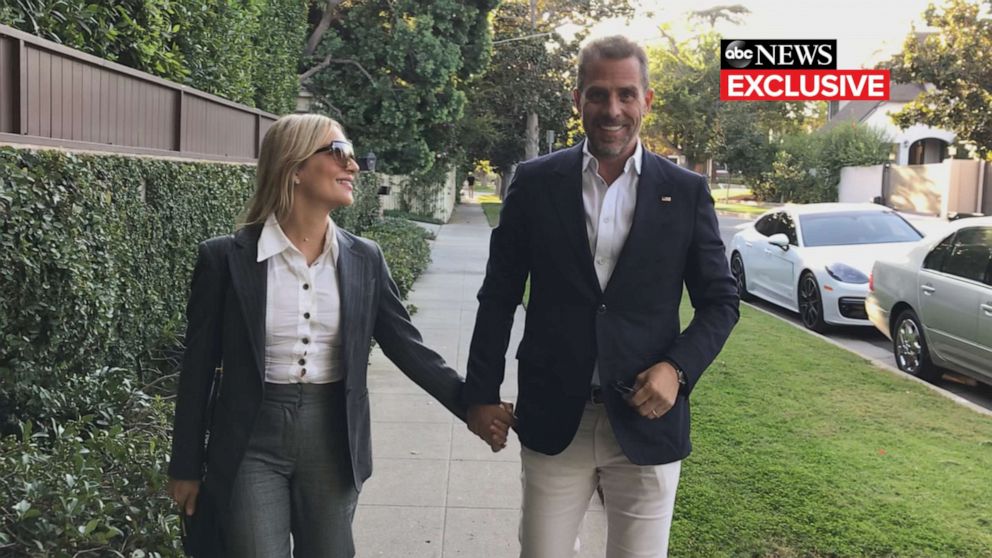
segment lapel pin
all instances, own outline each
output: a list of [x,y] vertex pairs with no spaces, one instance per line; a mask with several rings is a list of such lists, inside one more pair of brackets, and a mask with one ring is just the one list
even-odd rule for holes
[[670,196],[661,196],[660,198],[660,202],[663,203],[669,203],[672,201],[672,197]]

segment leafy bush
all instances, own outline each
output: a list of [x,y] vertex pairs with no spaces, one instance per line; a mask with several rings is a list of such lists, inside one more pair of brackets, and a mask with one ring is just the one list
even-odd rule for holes
[[21,421],[18,434],[0,438],[0,527],[0,554],[7,556],[68,557],[80,555],[105,556],[178,556],[178,517],[165,492],[172,409],[171,403],[148,396],[134,385],[131,370],[103,369],[67,387],[72,395],[83,395],[103,405],[101,411],[66,420],[53,420],[39,425],[32,421]]
[[427,241],[429,233],[421,227],[412,222],[400,219],[387,218],[365,231],[363,236],[377,242],[382,249],[392,277],[398,286],[402,297],[406,297],[414,282],[430,263],[430,248]]
[[775,155],[772,167],[752,189],[757,198],[763,200],[804,203],[829,202],[838,200],[838,186],[841,169],[846,166],[876,165],[887,161],[890,151],[890,139],[884,131],[860,124],[843,124],[825,132],[787,137]]

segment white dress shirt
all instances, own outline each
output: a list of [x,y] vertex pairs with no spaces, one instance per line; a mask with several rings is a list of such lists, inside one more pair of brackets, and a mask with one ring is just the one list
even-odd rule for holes
[[344,372],[341,365],[340,302],[336,269],[338,250],[335,225],[329,216],[322,252],[312,265],[307,265],[306,257],[288,239],[274,216],[270,215],[264,224],[258,244],[257,262],[267,261],[267,279],[265,325],[265,381],[280,384],[303,383],[329,383],[343,380]]
[[[633,155],[625,162],[622,174],[611,184],[606,184],[605,180],[598,174],[599,162],[588,150],[588,139],[583,144],[582,198],[586,215],[586,226],[591,254],[601,289],[605,291],[627,238],[632,224],[637,197],[637,190],[643,155],[643,149],[639,139]],[[598,363],[594,370],[592,385],[600,385]]]

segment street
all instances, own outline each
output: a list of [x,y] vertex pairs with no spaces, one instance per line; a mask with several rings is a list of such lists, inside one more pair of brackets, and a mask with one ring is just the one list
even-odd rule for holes
[[[826,336],[855,352],[866,357],[884,362],[895,366],[891,343],[883,334],[873,327],[836,327],[827,332]],[[987,409],[992,410],[992,386],[980,383],[976,386],[964,385],[960,376],[948,374],[934,384],[939,387],[966,399]],[[753,219],[721,213],[719,219],[721,234],[724,243],[728,248],[728,259],[730,242],[740,226],[751,221]],[[749,304],[779,317],[784,320],[801,327],[799,315],[771,303],[758,299]]]

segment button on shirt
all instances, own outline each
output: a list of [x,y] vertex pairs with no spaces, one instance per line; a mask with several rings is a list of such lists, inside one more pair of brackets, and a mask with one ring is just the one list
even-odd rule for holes
[[[605,290],[630,231],[633,220],[637,197],[637,188],[643,155],[643,149],[639,139],[634,154],[626,161],[622,174],[609,186],[598,173],[600,163],[588,150],[588,141],[583,143],[582,197],[586,216],[586,228],[594,266],[601,289]],[[592,385],[599,385],[598,362],[594,370]]]
[[284,384],[293,383],[328,383],[343,380],[344,372],[341,365],[340,326],[340,299],[336,274],[336,262],[338,249],[334,223],[329,217],[322,252],[312,265],[307,265],[306,257],[289,241],[273,214],[266,220],[259,239],[257,262],[267,261],[267,288],[265,333],[265,382]]

